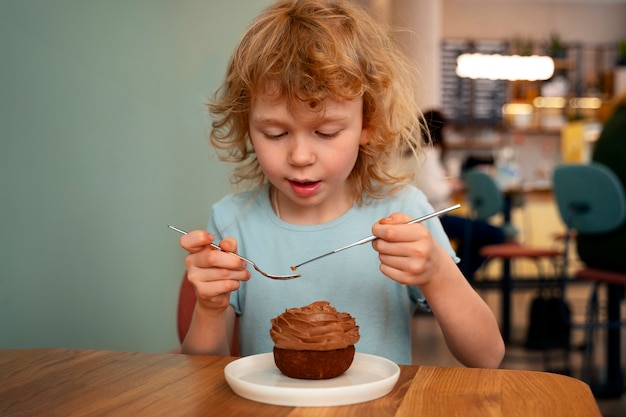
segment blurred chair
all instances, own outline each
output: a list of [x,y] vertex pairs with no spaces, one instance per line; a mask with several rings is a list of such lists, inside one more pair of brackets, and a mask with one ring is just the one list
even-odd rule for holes
[[[186,272],[185,272],[182,279],[179,291],[177,310],[177,330],[180,344],[181,342],[181,345],[189,329],[193,315],[196,301],[195,292],[190,282],[188,281]],[[235,320],[235,326],[231,351],[231,356],[239,356],[238,343],[238,317]]]
[[[626,198],[621,183],[615,174],[607,167],[598,162],[584,165],[561,165],[555,169],[553,181],[554,192],[561,217],[567,228],[565,236],[567,248],[570,244],[570,237],[575,231],[578,235],[607,233],[620,227],[626,220]],[[620,327],[624,325],[620,318],[620,302],[623,297],[626,283],[626,272],[612,271],[588,267],[584,265],[574,273],[576,278],[593,282],[587,306],[586,319],[582,326],[585,332],[585,357],[583,363],[583,378],[589,382],[591,376],[593,345],[593,330],[600,328],[607,328],[607,376],[605,386],[600,389],[607,396],[619,396],[624,392],[624,386],[620,355]],[[601,314],[598,298],[598,288],[603,285],[607,288],[607,314]],[[597,388],[594,393],[600,395]]]
[[[552,265],[555,272],[554,276],[562,276],[561,269],[563,252],[557,248],[542,248],[525,245],[515,240],[514,228],[507,223],[502,225],[509,239],[506,243],[484,246],[479,253],[486,259],[483,271],[488,262],[494,259],[502,259],[502,274],[499,281],[502,299],[502,313],[501,322],[503,339],[508,342],[510,338],[511,304],[511,293],[513,286],[513,279],[511,269],[511,262],[520,259],[527,259],[533,261],[537,268],[538,284],[542,286],[548,284],[547,276],[542,269],[541,261],[547,259]],[[467,193],[466,198],[470,206],[472,215],[476,219],[487,220],[501,213],[505,219],[510,218],[510,213],[504,213],[511,209],[505,200],[505,197],[491,176],[481,171],[474,169],[468,171],[464,178]],[[467,230],[466,235],[469,240],[472,235],[472,230]]]
[[195,293],[193,287],[188,280],[186,272],[185,272],[182,279],[180,287],[177,308],[177,330],[180,344],[182,343],[189,329],[195,307],[196,299]]

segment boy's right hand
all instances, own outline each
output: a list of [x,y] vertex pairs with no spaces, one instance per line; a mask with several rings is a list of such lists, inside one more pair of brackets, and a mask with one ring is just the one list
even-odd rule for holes
[[195,290],[198,306],[209,312],[220,314],[230,305],[230,293],[238,289],[241,281],[247,281],[252,274],[247,270],[247,264],[242,260],[226,252],[237,252],[237,241],[233,238],[227,237],[218,243],[223,252],[209,246],[215,238],[211,233],[201,230],[196,230],[181,237],[180,244],[189,254],[185,260],[187,271],[187,278],[193,286]]

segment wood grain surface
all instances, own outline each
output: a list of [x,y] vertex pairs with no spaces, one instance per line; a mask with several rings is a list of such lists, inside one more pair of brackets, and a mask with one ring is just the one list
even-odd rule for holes
[[233,393],[224,378],[224,366],[237,358],[225,357],[65,349],[27,349],[23,350],[0,350],[0,416],[252,416],[256,417],[307,416],[383,417],[388,416],[443,416],[570,417],[600,417],[600,413],[589,387],[581,381],[561,375],[533,371],[450,368],[427,366],[401,366],[400,378],[392,391],[382,398],[358,404],[334,407],[289,407],[264,404],[242,398]]

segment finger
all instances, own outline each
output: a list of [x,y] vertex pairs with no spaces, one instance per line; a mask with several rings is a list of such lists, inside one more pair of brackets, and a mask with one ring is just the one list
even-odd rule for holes
[[240,286],[240,281],[247,281],[251,275],[249,271],[245,270],[238,271],[222,268],[202,268],[194,266],[187,269],[187,278],[195,288],[197,293],[201,294],[205,297],[211,297],[237,290]]
[[399,283],[409,285],[413,285],[417,284],[413,275],[404,270],[405,269],[396,268],[388,264],[381,262],[379,268],[382,273],[389,278]]
[[377,236],[380,239],[373,241],[375,250],[384,250],[387,243],[418,242],[428,237],[429,233],[428,229],[422,224],[407,224],[404,222],[399,224],[377,224],[372,229],[373,234]]
[[213,242],[214,236],[210,233],[206,231],[202,230],[196,230],[183,235],[180,239],[180,244],[184,249],[190,253],[198,252],[202,250],[207,246]]
[[194,267],[207,269],[212,268],[225,270],[222,274],[223,278],[227,279],[227,271],[233,271],[240,272],[246,269],[246,263],[234,254],[221,250],[215,249],[210,246],[205,246],[200,250],[191,254],[186,257],[185,262],[188,270]]
[[237,252],[237,240],[231,237],[225,237],[219,244],[220,248],[225,251],[230,252]]
[[197,281],[194,274],[188,274],[188,279],[194,288],[198,301],[205,306],[212,309],[222,309],[228,307],[231,292],[240,288],[240,281],[234,280],[201,281]]
[[411,217],[403,213],[399,213],[397,212],[385,218],[383,218],[378,222],[381,224],[404,224],[408,222],[413,219]]
[[372,234],[381,239],[388,240],[395,240],[400,237],[396,235],[401,231],[396,227],[403,224],[405,224],[411,220],[408,216],[402,213],[394,213],[389,216],[381,219],[373,225],[372,230]]
[[242,280],[246,280],[247,274],[242,274],[238,277],[234,276],[230,276],[225,279],[217,279],[217,276],[212,277],[208,277],[201,272],[188,271],[188,279],[192,284],[196,290],[197,294],[205,298],[215,297],[235,291],[240,288],[240,284]]
[[407,256],[401,255],[380,253],[379,256],[380,263],[394,270],[399,271],[410,276],[417,275],[423,272],[426,266],[427,258],[420,255]]

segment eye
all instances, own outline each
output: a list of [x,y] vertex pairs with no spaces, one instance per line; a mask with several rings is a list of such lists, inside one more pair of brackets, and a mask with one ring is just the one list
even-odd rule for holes
[[321,137],[324,138],[328,138],[328,139],[336,137],[340,132],[341,131],[329,132],[331,133],[327,132],[316,131],[316,134]]
[[277,140],[285,136],[286,134],[286,132],[274,133],[265,132],[263,133],[266,138],[272,140]]

